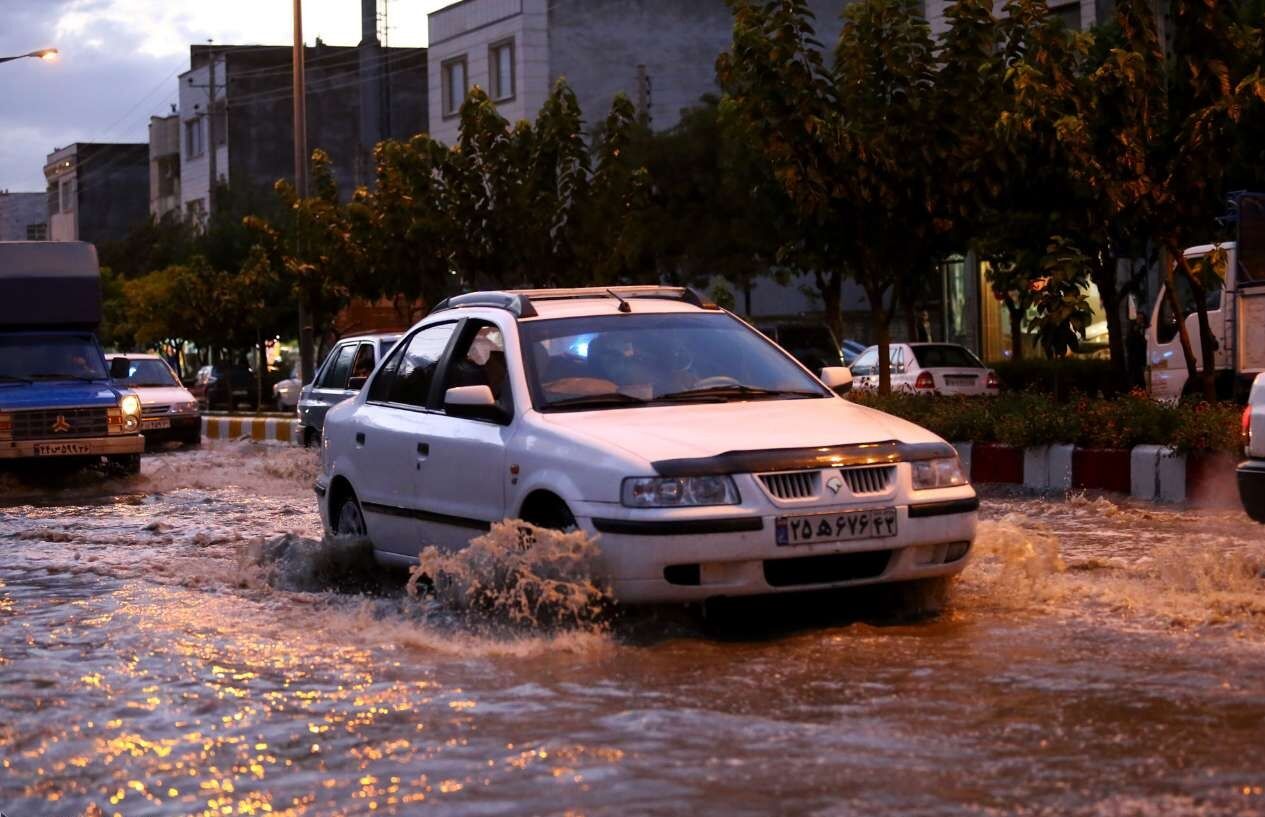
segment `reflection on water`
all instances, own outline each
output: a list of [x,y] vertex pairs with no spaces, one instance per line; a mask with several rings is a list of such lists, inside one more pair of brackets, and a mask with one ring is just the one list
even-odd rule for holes
[[[408,595],[405,576],[360,568],[356,543],[321,543],[310,491],[309,453],[247,445],[148,459],[143,477],[121,484],[79,483],[68,498],[26,485],[0,515],[0,809],[11,815],[355,814],[710,813],[1141,815],[1265,813],[1265,772],[1259,759],[1265,727],[1265,548],[1261,531],[1238,514],[1166,510],[1094,500],[989,499],[976,557],[946,611],[930,618],[905,616],[891,594],[850,592],[762,606],[726,625],[670,610],[640,611],[539,630],[466,617],[461,596]],[[440,565],[464,581],[520,564],[508,540],[490,571],[474,558]]]

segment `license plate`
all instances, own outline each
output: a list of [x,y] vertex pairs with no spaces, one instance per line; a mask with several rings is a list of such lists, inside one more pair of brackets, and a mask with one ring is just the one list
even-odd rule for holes
[[972,385],[976,383],[977,379],[975,376],[946,376],[945,379],[946,383],[950,385]]
[[90,453],[90,446],[85,443],[51,443],[47,444],[37,444],[34,449],[36,456],[55,456],[78,455],[85,455]]
[[790,546],[891,537],[897,535],[897,515],[895,507],[846,512],[819,514],[777,518],[775,526],[776,545],[781,546]]
[[155,418],[151,419],[142,419],[142,430],[153,430],[170,428],[171,422],[169,418]]

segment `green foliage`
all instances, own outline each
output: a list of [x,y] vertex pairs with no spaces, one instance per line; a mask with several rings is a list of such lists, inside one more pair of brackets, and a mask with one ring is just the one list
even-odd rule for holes
[[1003,361],[990,364],[997,374],[1002,390],[1010,392],[1030,392],[1054,396],[1060,402],[1066,402],[1075,394],[1094,396],[1099,395],[1111,396],[1120,392],[1121,384],[1116,381],[1109,361],[1089,358],[1065,358],[1061,359],[1027,359]]
[[997,397],[928,397],[923,395],[855,393],[852,401],[916,422],[948,440],[1003,444],[1020,447],[1070,443],[1081,447],[1125,449],[1144,444],[1169,446],[1183,452],[1212,451],[1234,454],[1242,450],[1237,423],[1241,408],[1234,404],[1197,401],[1169,404],[1154,401],[1139,393],[1113,399],[1081,397],[1072,403],[1060,403],[1041,393],[1005,393]]

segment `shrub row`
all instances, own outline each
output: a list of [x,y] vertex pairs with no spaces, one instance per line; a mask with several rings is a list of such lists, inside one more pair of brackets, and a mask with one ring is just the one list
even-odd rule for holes
[[1053,359],[1035,358],[1031,359],[1001,361],[989,364],[997,373],[1001,388],[1005,391],[1029,391],[1052,395],[1061,402],[1073,399],[1076,394],[1096,396],[1114,396],[1122,390],[1115,378],[1109,360],[1086,358],[1071,358]]
[[950,441],[992,442],[1021,447],[1054,444],[1072,444],[1089,448],[1129,448],[1144,444],[1165,445],[1181,451],[1218,451],[1237,455],[1242,449],[1240,430],[1241,407],[1234,404],[1187,401],[1176,404],[1159,403],[1138,392],[1114,399],[1079,397],[1068,403],[1059,403],[1049,395],[1028,392],[1006,393],[996,397],[931,397],[899,393],[884,397],[861,391],[851,397],[854,401],[909,420],[932,431]]

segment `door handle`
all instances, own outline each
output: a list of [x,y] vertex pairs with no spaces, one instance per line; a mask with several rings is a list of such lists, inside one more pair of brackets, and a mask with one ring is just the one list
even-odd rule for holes
[[355,441],[357,445],[364,445],[366,438],[364,432],[358,432],[355,436]]
[[417,453],[422,456],[428,456],[430,452],[430,448],[429,443],[423,442],[419,442],[417,445]]

